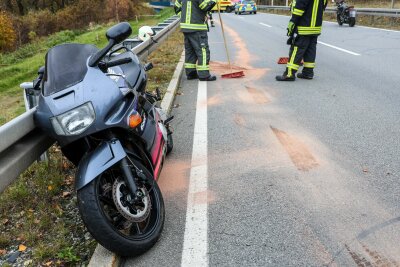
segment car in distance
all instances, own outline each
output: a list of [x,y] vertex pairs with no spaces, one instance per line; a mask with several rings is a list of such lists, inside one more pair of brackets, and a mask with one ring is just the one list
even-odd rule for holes
[[253,1],[244,0],[240,0],[240,1],[236,3],[235,8],[235,14],[239,14],[239,15],[243,13],[256,14],[257,12],[257,6],[255,2]]

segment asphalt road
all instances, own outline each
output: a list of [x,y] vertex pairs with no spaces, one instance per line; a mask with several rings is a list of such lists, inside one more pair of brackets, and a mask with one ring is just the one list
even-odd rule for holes
[[[239,79],[220,79],[215,82],[182,81],[180,92],[175,101],[178,107],[174,109],[175,147],[168,159],[159,181],[166,203],[166,222],[162,237],[153,249],[139,258],[125,259],[124,266],[374,266],[400,266],[400,107],[400,78],[398,61],[400,57],[400,32],[358,27],[339,26],[334,23],[325,23],[319,40],[314,81],[298,80],[291,83],[276,82],[274,77],[284,71],[284,65],[276,65],[277,58],[288,55],[285,32],[288,17],[268,14],[245,15],[223,14],[232,61],[245,72],[246,77]],[[209,33],[213,71],[218,75],[229,71],[222,41],[220,22]],[[206,172],[195,172],[200,167]]]

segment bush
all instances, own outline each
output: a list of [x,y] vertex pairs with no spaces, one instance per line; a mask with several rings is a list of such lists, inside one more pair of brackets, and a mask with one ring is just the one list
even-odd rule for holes
[[13,26],[11,17],[6,13],[4,12],[0,12],[0,26],[1,24],[0,31],[0,52],[10,51],[10,50],[14,49],[16,40],[16,34]]
[[[139,2],[128,0],[79,0],[74,4],[70,5],[54,13],[47,9],[33,12],[33,11],[22,17],[14,16],[13,24],[15,31],[12,31],[13,27],[10,23],[10,19],[6,19],[10,25],[7,29],[13,34],[8,39],[13,41],[9,48],[10,50],[15,43],[16,37],[18,37],[18,45],[20,46],[29,42],[34,41],[38,38],[49,35],[53,33],[65,30],[72,30],[83,29],[89,26],[90,23],[98,24],[110,21],[123,20],[130,20],[135,17],[139,9]],[[50,43],[55,44],[65,41],[70,41],[71,35],[65,33],[60,36],[56,36]],[[0,22],[0,25],[4,24]]]
[[49,48],[62,43],[71,42],[73,41],[75,37],[75,33],[73,31],[69,30],[65,30],[54,34],[52,35],[47,39],[46,46],[49,47]]

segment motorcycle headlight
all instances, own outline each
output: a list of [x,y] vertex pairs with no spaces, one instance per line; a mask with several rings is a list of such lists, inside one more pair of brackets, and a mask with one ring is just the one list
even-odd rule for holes
[[90,101],[85,104],[62,114],[54,117],[50,119],[52,124],[55,131],[58,135],[77,135],[83,132],[94,122],[95,118],[95,114],[93,106]]

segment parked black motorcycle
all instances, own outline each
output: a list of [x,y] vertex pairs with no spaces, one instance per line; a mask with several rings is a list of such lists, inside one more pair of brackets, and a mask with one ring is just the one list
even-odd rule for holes
[[354,8],[354,6],[348,6],[343,0],[336,2],[337,6],[337,21],[340,26],[342,26],[344,23],[349,24],[350,28],[351,27],[355,26],[356,22],[356,11]]
[[147,78],[146,71],[152,68],[151,64],[141,65],[137,56],[124,46],[116,46],[130,35],[132,31],[129,23],[124,22],[114,26],[107,31],[106,35],[109,42],[105,48],[98,50],[94,45],[78,44],[65,44],[54,47],[47,52],[44,71],[42,68],[39,81],[41,93],[35,117],[36,124],[57,141],[66,157],[77,166],[75,183],[80,214],[88,230],[97,241],[106,248],[122,256],[133,256],[141,254],[151,248],[159,238],[164,224],[164,204],[161,192],[156,181],[159,176],[166,155],[172,148],[172,138],[169,124],[172,118],[167,118],[165,113],[156,104],[160,97],[145,92]]

